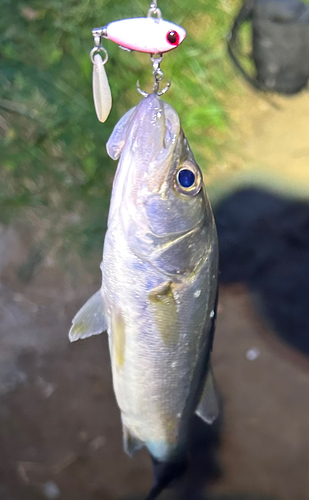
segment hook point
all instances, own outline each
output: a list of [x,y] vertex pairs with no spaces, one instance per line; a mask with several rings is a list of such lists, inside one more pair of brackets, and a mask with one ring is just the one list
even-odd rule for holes
[[158,94],[156,95],[161,96],[166,93],[169,89],[171,85],[171,82],[168,82],[165,88],[164,88],[159,92],[156,93]]
[[137,89],[138,92],[144,97],[148,97],[149,94],[141,89],[140,86],[139,80],[138,80],[136,85]]

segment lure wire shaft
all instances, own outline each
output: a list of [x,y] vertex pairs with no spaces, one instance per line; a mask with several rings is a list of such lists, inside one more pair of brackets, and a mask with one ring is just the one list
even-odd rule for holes
[[[153,92],[159,96],[160,96],[167,92],[171,84],[170,81],[160,92],[159,89],[160,83],[164,76],[160,66],[163,59],[163,53],[157,54],[150,54],[151,61],[153,69],[154,84],[153,85]],[[162,14],[160,10],[157,5],[157,0],[152,0],[150,4],[147,16],[148,17],[156,16],[159,23],[162,18]],[[149,95],[147,92],[143,91],[140,87],[139,80],[137,83],[137,89],[140,94],[145,97]]]
[[157,6],[157,0],[155,0],[151,2],[149,8],[147,15],[147,17],[157,16],[157,20],[160,21],[158,20],[162,19],[162,15],[161,11]]

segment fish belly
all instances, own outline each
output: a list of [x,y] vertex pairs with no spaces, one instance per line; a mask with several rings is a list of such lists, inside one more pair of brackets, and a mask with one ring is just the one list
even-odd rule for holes
[[205,358],[205,349],[207,349],[207,327],[215,299],[214,294],[209,293],[213,270],[206,262],[196,277],[184,283],[179,278],[174,282],[162,300],[159,293],[157,298],[153,290],[161,290],[171,279],[135,255],[128,246],[120,224],[111,224],[107,232],[104,245],[102,293],[105,302],[114,388],[125,431],[130,437],[147,446],[152,455],[159,460],[169,460],[184,444],[188,422],[196,407],[197,401],[195,395],[203,369],[200,365],[200,360]]

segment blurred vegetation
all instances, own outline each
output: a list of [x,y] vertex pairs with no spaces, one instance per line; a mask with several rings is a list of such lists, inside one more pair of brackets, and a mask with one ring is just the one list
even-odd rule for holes
[[[2,222],[7,223],[14,217],[23,217],[33,223],[40,221],[39,249],[53,247],[63,255],[69,256],[72,248],[84,251],[102,246],[112,182],[116,165],[106,154],[105,144],[116,122],[129,108],[139,102],[140,97],[136,90],[136,80],[140,80],[142,88],[151,89],[152,82],[149,55],[124,52],[113,42],[104,41],[110,57],[106,67],[113,95],[113,106],[111,115],[105,124],[99,123],[94,112],[91,83],[92,69],[89,54],[92,44],[91,29],[117,19],[146,15],[149,5],[148,0],[28,0],[24,2],[16,0],[1,0],[0,35],[0,216]],[[187,31],[187,38],[180,48],[164,56],[162,66],[166,79],[172,79],[172,88],[165,97],[178,111],[186,134],[200,164],[204,166],[219,153],[228,120],[222,104],[222,96],[226,94],[231,76],[230,66],[226,61],[225,39],[230,25],[233,5],[225,0],[184,0],[171,2],[158,2],[164,17],[185,27]]]

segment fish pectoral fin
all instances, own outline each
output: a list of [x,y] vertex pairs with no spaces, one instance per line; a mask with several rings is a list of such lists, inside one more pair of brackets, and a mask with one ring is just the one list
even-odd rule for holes
[[217,417],[219,413],[219,404],[214,381],[212,370],[210,366],[208,373],[205,383],[203,391],[201,397],[200,402],[197,408],[196,413],[202,420],[208,424],[212,424]]
[[101,294],[101,290],[99,290],[85,303],[72,320],[72,326],[69,333],[69,339],[71,342],[90,337],[90,336],[99,334],[107,330],[107,324],[104,312],[104,308],[103,299]]
[[170,281],[166,281],[168,282],[164,282],[151,290],[149,294],[149,296],[150,300],[155,301],[164,301],[164,298],[173,295],[172,286],[172,282]]
[[123,441],[124,451],[131,457],[133,454],[144,446],[144,443],[133,435],[124,423],[123,424]]
[[162,283],[151,290],[148,295],[152,310],[154,320],[155,320],[163,342],[167,346],[171,348],[176,345],[179,339],[179,331],[180,333],[177,305],[174,293],[174,286],[172,281],[168,281]]
[[119,121],[116,125],[106,145],[107,152],[110,157],[115,160],[119,158],[125,143],[128,126],[130,120],[132,115],[135,110],[135,106],[125,114]]

